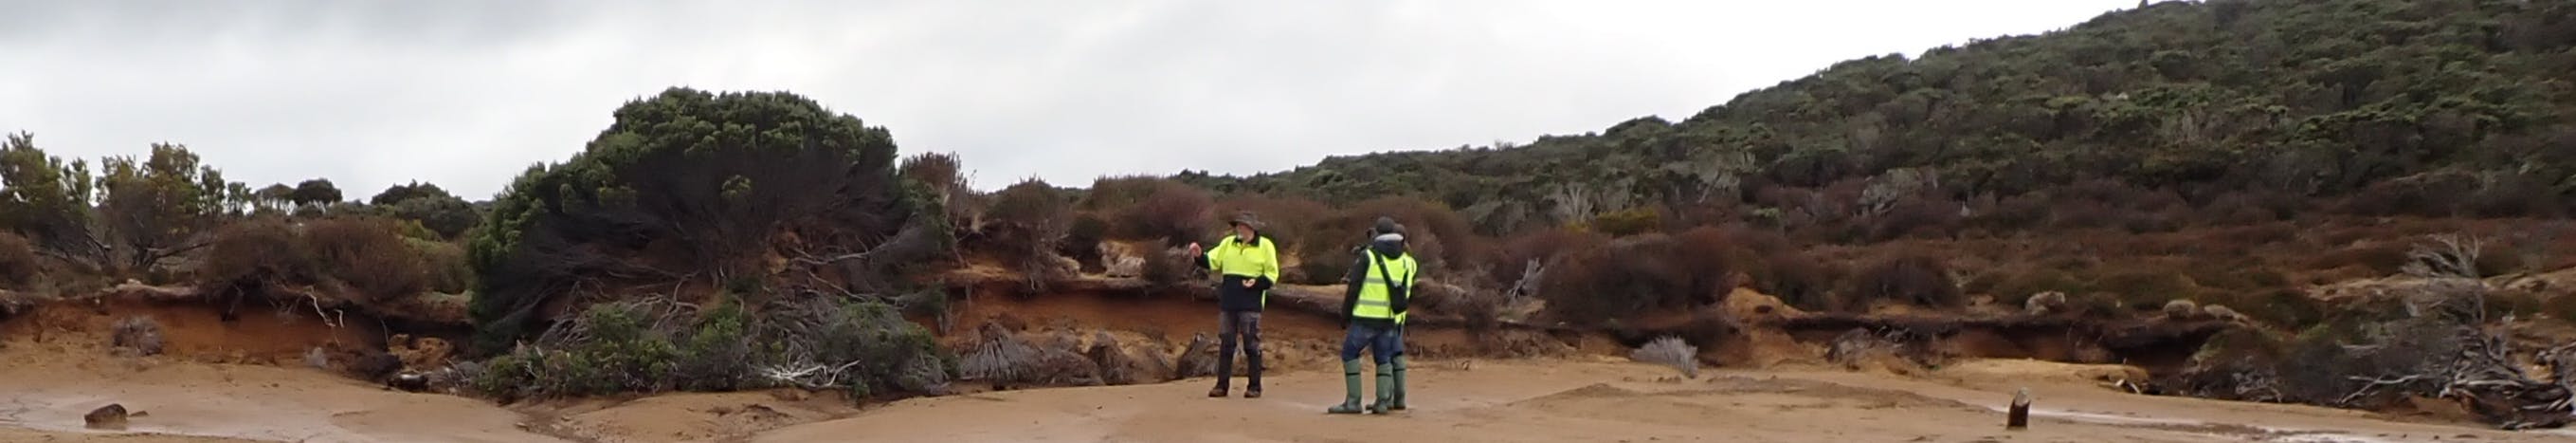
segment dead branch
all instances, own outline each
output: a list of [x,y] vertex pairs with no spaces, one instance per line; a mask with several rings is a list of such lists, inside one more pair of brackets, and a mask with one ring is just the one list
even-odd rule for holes
[[2482,241],[2473,236],[2457,234],[2443,234],[2430,237],[2431,243],[2419,243],[2407,253],[2408,262],[2400,270],[2408,275],[2425,278],[2479,278],[2480,274],[2476,264],[2482,252],[2483,246]]

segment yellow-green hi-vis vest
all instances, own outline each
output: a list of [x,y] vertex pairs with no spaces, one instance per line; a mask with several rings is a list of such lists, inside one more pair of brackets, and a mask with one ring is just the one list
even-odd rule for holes
[[[1371,268],[1367,273],[1352,316],[1356,318],[1385,319],[1401,323],[1404,316],[1394,313],[1391,305],[1390,284],[1399,284],[1411,289],[1417,269],[1417,261],[1408,254],[1390,260],[1380,256],[1373,251],[1366,251]],[[1387,278],[1395,278],[1391,283]]]

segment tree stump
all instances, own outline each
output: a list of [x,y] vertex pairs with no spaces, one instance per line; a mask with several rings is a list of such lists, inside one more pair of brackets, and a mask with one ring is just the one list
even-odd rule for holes
[[2014,398],[2008,410],[2006,429],[2011,430],[2021,430],[2027,428],[2029,410],[2031,399],[2027,388],[2022,388],[2017,390]]

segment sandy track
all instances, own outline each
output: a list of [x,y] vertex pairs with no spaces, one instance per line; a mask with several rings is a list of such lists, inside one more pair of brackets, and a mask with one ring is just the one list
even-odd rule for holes
[[[860,410],[840,406],[834,397],[774,393],[681,394],[625,401],[585,400],[502,407],[462,397],[394,392],[307,368],[212,364],[107,357],[90,345],[11,342],[0,357],[0,441],[50,442],[411,441],[435,442],[884,441],[1192,441],[1431,441],[2072,442],[2321,441],[2568,441],[2575,433],[2508,433],[2455,425],[2392,422],[2354,411],[2126,395],[2093,386],[2073,367],[2033,362],[1989,362],[1957,366],[1926,380],[1828,370],[1714,371],[1696,380],[1675,379],[1669,369],[1609,360],[1555,361],[1427,362],[1417,369],[1415,410],[1388,416],[1333,416],[1320,411],[1340,398],[1338,373],[1301,371],[1275,376],[1264,399],[1204,399],[1205,379],[1155,385],[1027,390],[916,399]],[[112,401],[151,413],[122,432],[81,429],[79,414]],[[2038,393],[2041,415],[2029,431],[2004,431],[1998,409],[2020,385]]]

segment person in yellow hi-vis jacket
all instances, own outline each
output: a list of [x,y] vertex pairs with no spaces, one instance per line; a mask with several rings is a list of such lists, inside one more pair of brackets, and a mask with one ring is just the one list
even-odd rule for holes
[[[1396,337],[1391,346],[1393,381],[1389,410],[1406,410],[1408,361],[1404,339],[1408,312],[1398,312],[1394,319],[1394,333]],[[1367,233],[1368,239],[1352,249],[1353,253],[1360,256],[1360,261],[1354,263],[1349,274],[1344,279],[1345,284],[1353,286],[1364,284],[1370,270],[1370,250],[1377,236],[1392,233],[1402,235],[1405,227],[1388,216],[1379,216]]]
[[1407,310],[1407,302],[1417,275],[1418,263],[1405,250],[1403,233],[1385,232],[1375,237],[1354,268],[1352,284],[1347,287],[1343,312],[1348,332],[1341,349],[1346,391],[1345,401],[1326,410],[1334,414],[1354,414],[1362,412],[1360,366],[1359,358],[1363,349],[1368,350],[1375,365],[1377,393],[1375,402],[1364,410],[1383,415],[1392,410],[1395,391],[1394,354],[1400,346],[1399,320]]
[[1263,225],[1250,211],[1243,211],[1228,221],[1233,233],[1220,241],[1212,248],[1204,249],[1197,242],[1188,246],[1199,266],[1221,275],[1217,290],[1220,303],[1219,327],[1220,349],[1216,368],[1218,372],[1216,384],[1208,393],[1208,397],[1226,397],[1233,372],[1233,359],[1239,338],[1245,355],[1248,381],[1244,398],[1260,398],[1262,390],[1261,376],[1263,369],[1259,324],[1267,293],[1279,278],[1280,264],[1276,250],[1276,242],[1258,233]]

